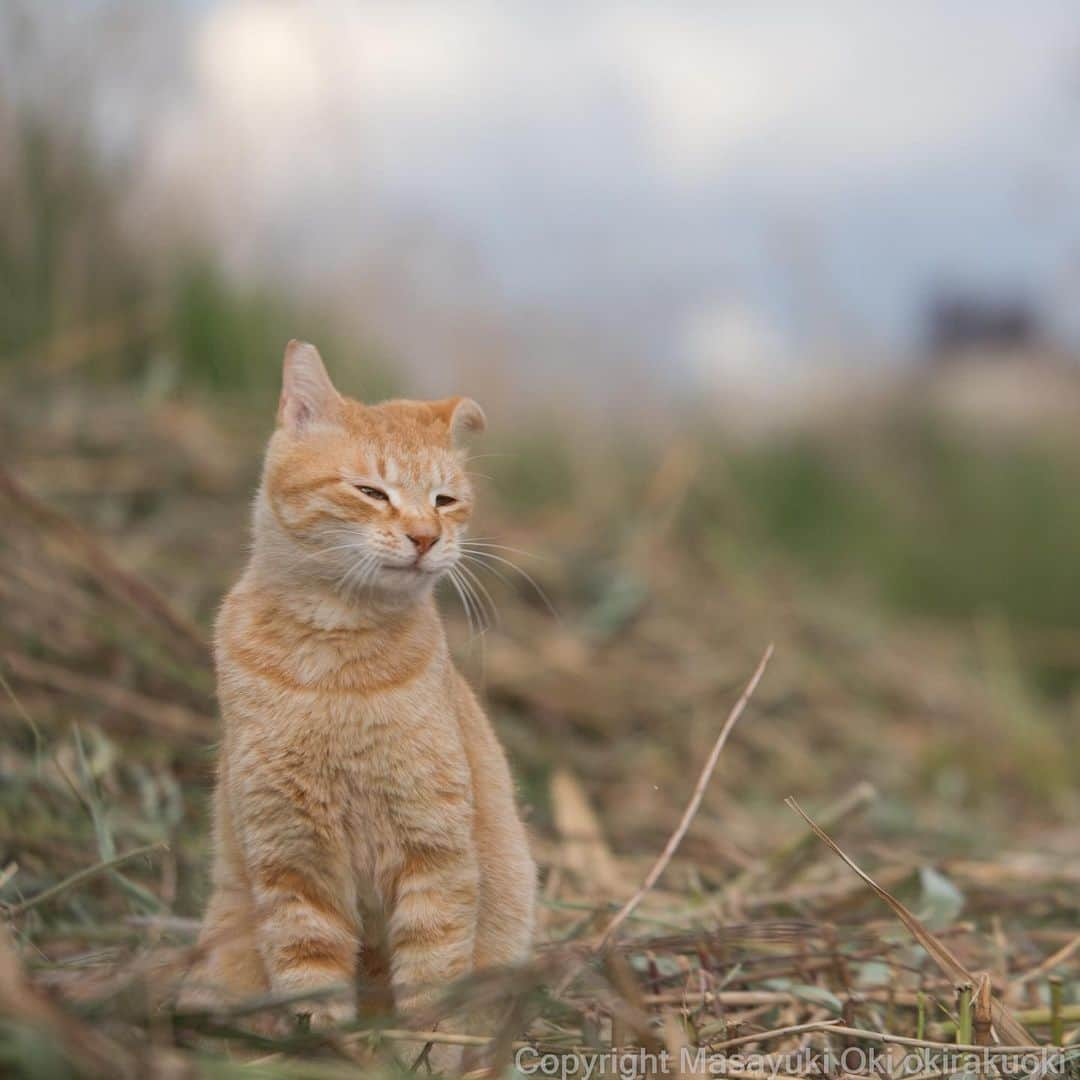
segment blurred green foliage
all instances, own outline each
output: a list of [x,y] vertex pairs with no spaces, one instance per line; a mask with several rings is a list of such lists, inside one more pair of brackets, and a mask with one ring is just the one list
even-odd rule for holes
[[260,283],[245,285],[230,280],[208,255],[189,257],[178,264],[169,298],[169,322],[166,334],[180,366],[180,382],[213,393],[230,394],[239,390],[254,397],[252,405],[263,409],[266,398],[277,394],[283,345],[292,337],[315,341],[332,371],[346,372],[347,387],[372,400],[390,395],[396,387],[387,367],[367,349],[358,357],[327,318],[287,298],[282,291]]
[[1080,441],[1068,432],[1035,430],[987,434],[936,413],[926,401],[905,401],[871,427],[846,434],[840,421],[829,431],[803,431],[737,446],[705,437],[706,457],[679,519],[686,543],[702,544],[716,562],[766,576],[778,559],[804,581],[861,598],[871,609],[950,621],[969,630],[992,619],[1014,639],[1015,663],[1040,693],[1065,699],[1080,686],[1080,508]]
[[[1080,489],[1080,447],[1036,438],[982,440],[946,426],[927,414],[921,418],[917,434],[885,425],[869,446],[847,446],[833,438],[802,436],[728,453],[727,473],[749,518],[752,541],[778,547],[818,577],[855,578],[872,585],[884,602],[904,611],[953,617],[992,613],[1022,622],[1080,627],[1077,555],[1080,550],[1080,502],[1071,494]],[[707,506],[697,511],[709,521],[723,522],[722,509],[710,514],[708,503],[718,497],[705,480],[701,496]],[[721,503],[731,495],[725,487],[718,493]]]
[[66,331],[103,319],[126,315],[147,302],[148,267],[129,243],[118,220],[115,179],[97,163],[78,135],[28,110],[8,139],[14,144],[0,147],[4,162],[0,175],[0,357],[22,356]]
[[291,312],[277,299],[261,288],[241,291],[231,286],[221,271],[208,258],[192,258],[181,266],[177,274],[170,315],[170,329],[184,378],[216,391],[241,389],[276,381],[277,375],[276,360],[284,342],[297,334],[290,324]]
[[324,314],[290,298],[282,287],[233,280],[209,251],[170,252],[138,247],[119,212],[126,194],[119,170],[106,170],[89,151],[82,134],[50,118],[40,120],[31,112],[0,147],[5,163],[0,176],[0,363],[67,371],[76,365],[97,378],[137,376],[163,361],[172,371],[174,385],[216,394],[248,393],[260,409],[277,392],[283,344],[294,336],[316,340],[328,361],[361,385],[368,396],[384,396],[395,388],[385,366],[366,348],[359,357],[345,346],[342,335]]
[[579,465],[569,433],[558,433],[534,423],[502,438],[490,453],[479,449],[473,459],[480,463],[478,473],[490,475],[498,501],[514,514],[527,516],[550,512],[555,507],[572,505],[580,488]]

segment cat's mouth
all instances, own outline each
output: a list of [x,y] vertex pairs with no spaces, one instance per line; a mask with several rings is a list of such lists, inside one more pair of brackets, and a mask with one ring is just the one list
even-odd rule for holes
[[382,569],[398,573],[405,573],[417,575],[429,575],[437,572],[435,569],[421,565],[415,562],[407,564],[383,564]]

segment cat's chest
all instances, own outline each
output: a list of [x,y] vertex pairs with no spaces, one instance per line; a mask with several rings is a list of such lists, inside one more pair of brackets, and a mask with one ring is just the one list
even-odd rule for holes
[[309,656],[297,656],[290,665],[264,664],[256,668],[242,661],[225,674],[220,686],[228,724],[237,730],[239,742],[249,748],[253,761],[288,760],[298,779],[310,781],[326,791],[328,801],[348,817],[360,816],[368,820],[396,819],[429,791],[439,789],[467,773],[467,761],[453,703],[452,668],[444,650],[373,667],[361,657],[338,656],[336,665],[312,672]]
[[354,719],[356,736],[343,773],[348,832],[353,853],[353,863],[364,906],[381,911],[391,884],[412,847],[447,843],[468,845],[472,830],[473,780],[456,718],[444,697],[413,694],[365,704]]
[[439,767],[439,761],[464,758],[456,716],[439,681],[431,678],[410,686],[375,694],[329,693],[302,690],[276,699],[285,722],[277,728],[283,741],[289,744],[291,757],[335,776],[335,782],[363,791],[380,790],[386,786],[381,780],[407,782],[410,777],[420,779]]
[[424,685],[354,701],[334,702],[327,716],[328,726],[339,733],[344,760],[361,791],[370,792],[394,791],[398,786],[408,787],[442,770],[443,763],[464,760],[459,728],[452,708],[442,688],[436,685]]
[[234,686],[221,696],[234,755],[240,758],[240,766],[259,774],[270,763],[284,763],[295,783],[323,791],[327,803],[349,816],[385,817],[443,784],[446,776],[460,773],[468,767],[460,730],[448,693],[435,677],[374,695],[276,687],[262,680],[243,687]]

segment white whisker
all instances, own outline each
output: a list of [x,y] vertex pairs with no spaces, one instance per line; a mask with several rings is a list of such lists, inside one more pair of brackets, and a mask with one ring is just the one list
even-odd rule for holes
[[509,588],[514,589],[514,584],[503,572],[493,565],[483,562],[475,552],[462,552],[461,558],[465,560],[472,560],[476,562],[476,565],[495,576]]
[[470,602],[462,586],[462,582],[455,567],[449,568],[448,576],[462,604],[462,607],[465,613],[469,629],[470,637],[474,636],[477,632],[472,607]]
[[470,616],[468,605],[458,583],[453,566],[448,571],[448,579],[452,586],[460,601],[468,623],[470,635],[471,636],[473,627],[472,620]]
[[470,599],[470,603],[475,613],[476,631],[477,636],[481,635],[486,632],[490,625],[488,614],[474,586],[467,576],[462,573],[462,569],[459,565],[456,569],[461,586]]
[[[546,593],[529,573],[510,560],[487,550],[473,550],[462,556],[477,561],[479,565],[483,565],[483,560],[494,560],[506,566],[523,577],[533,588],[549,612],[556,620],[560,620],[558,613]],[[494,572],[494,567],[488,565],[486,568]]]
[[496,625],[499,621],[499,615],[497,607],[489,591],[476,574],[463,563],[459,563],[457,568],[475,587],[486,603],[490,612],[490,622]]
[[491,620],[488,610],[481,598],[471,576],[466,574],[463,566],[459,563],[455,568],[462,586],[470,597],[471,602],[477,615],[477,634],[483,634],[490,628]]
[[321,549],[307,553],[296,561],[301,562],[346,550],[358,550],[362,548],[362,544],[357,540],[353,540],[352,542]]
[[546,561],[548,557],[522,549],[498,543],[488,542],[486,538],[467,538],[459,542],[463,548],[477,550],[499,550],[519,554],[530,558]]
[[367,585],[372,584],[379,562],[378,556],[369,552],[346,569],[338,582],[338,588],[350,595],[353,596]]

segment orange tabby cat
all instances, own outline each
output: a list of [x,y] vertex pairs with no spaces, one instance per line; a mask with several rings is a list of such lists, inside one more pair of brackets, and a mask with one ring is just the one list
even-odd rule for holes
[[[248,567],[223,604],[217,625],[216,654],[224,728],[215,805],[213,888],[202,931],[203,958],[188,984],[232,997],[362,982],[383,980],[403,1013],[430,1004],[448,982],[478,968],[520,962],[529,955],[534,915],[535,872],[502,749],[476,698],[451,661],[432,589],[457,561],[474,500],[457,438],[485,426],[480,406],[465,397],[432,402],[392,401],[369,407],[337,393],[314,346],[294,341],[286,349],[278,426],[269,444],[254,512],[254,544]],[[298,1005],[324,1026],[355,1014],[355,1000],[327,999]]]

